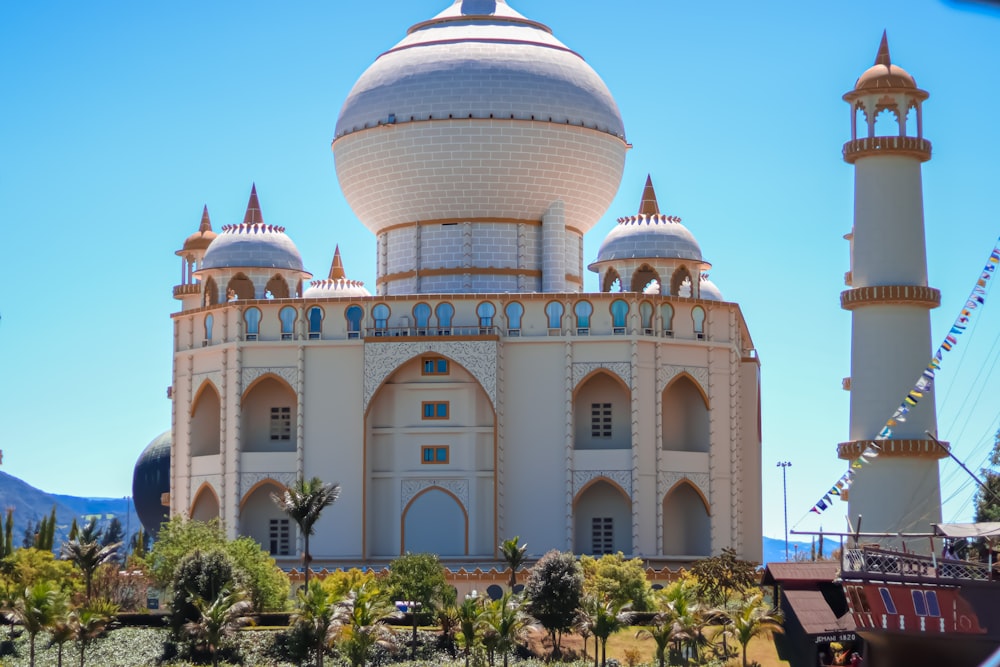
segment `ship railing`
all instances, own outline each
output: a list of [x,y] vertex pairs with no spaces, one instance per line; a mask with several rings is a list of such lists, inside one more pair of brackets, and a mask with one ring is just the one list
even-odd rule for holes
[[991,579],[991,567],[986,564],[947,559],[939,559],[934,557],[888,550],[870,546],[845,550],[842,566],[842,577],[848,577],[852,574],[880,574],[914,578],[924,578],[970,580],[986,581]]

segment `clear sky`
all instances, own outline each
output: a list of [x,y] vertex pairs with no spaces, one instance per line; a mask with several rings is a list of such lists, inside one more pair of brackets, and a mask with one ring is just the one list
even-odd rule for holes
[[[0,437],[2,469],[50,492],[114,497],[131,494],[131,466],[148,441],[170,427],[171,336],[172,286],[180,282],[180,260],[172,254],[197,227],[206,203],[215,228],[241,221],[252,181],[256,182],[265,221],[285,226],[311,272],[323,278],[339,242],[349,277],[374,285],[374,238],[358,221],[338,189],[330,145],[340,105],[363,70],[413,24],[443,10],[451,0],[247,2],[53,2],[0,3],[0,214],[4,284],[0,296]],[[741,305],[763,364],[764,533],[782,535],[780,460],[793,462],[788,474],[789,522],[794,525],[845,469],[835,456],[835,443],[847,439],[848,399],[840,380],[849,373],[850,315],[839,308],[852,218],[853,171],[839,156],[850,129],[849,107],[840,98],[873,61],[883,29],[888,29],[892,57],[932,95],[924,106],[924,134],[934,144],[934,157],[923,170],[931,285],[942,290],[942,306],[932,314],[935,347],[956,316],[1000,232],[1000,13],[977,6],[930,0],[719,2],[511,0],[516,10],[547,25],[595,68],[613,92],[624,118],[631,149],[618,198],[586,240],[585,259],[590,262],[617,217],[636,213],[645,175],[651,172],[663,212],[680,216],[699,241],[724,297]],[[1000,305],[988,299],[976,325],[945,360],[938,379],[939,431],[973,467],[982,464],[997,426],[996,350]],[[972,491],[955,465],[942,463],[947,519],[967,519]],[[821,518],[827,530],[842,528],[845,508],[841,505]],[[596,274],[588,274],[586,290],[597,291]],[[816,529],[821,520],[809,518],[799,528]]]

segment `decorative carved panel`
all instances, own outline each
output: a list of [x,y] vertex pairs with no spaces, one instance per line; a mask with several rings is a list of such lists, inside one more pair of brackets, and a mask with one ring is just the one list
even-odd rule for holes
[[632,475],[630,470],[589,470],[587,471],[575,471],[573,474],[573,493],[574,497],[589,483],[593,480],[599,478],[605,478],[614,482],[620,486],[628,495],[631,500],[633,495],[632,488]]
[[270,479],[286,487],[290,487],[296,483],[296,474],[293,472],[276,472],[266,473],[256,472],[254,473],[241,473],[239,476],[239,485],[238,494],[241,500],[243,495],[260,482]]
[[464,368],[476,378],[488,396],[495,410],[496,407],[497,347],[496,341],[433,341],[378,343],[365,346],[364,361],[364,398],[363,409],[367,410],[371,398],[384,381],[401,365],[414,358],[427,353],[435,353],[453,360]]
[[695,487],[699,489],[704,496],[711,503],[710,486],[709,473],[704,473],[660,472],[658,480],[659,487],[663,493],[670,491],[680,480],[686,480],[692,483]]
[[467,479],[440,479],[427,478],[423,479],[406,479],[402,481],[400,513],[404,511],[407,505],[416,495],[429,488],[438,487],[448,491],[457,497],[467,512],[469,505],[469,484]]
[[245,390],[252,382],[261,377],[268,374],[273,374],[287,381],[293,388],[297,386],[298,382],[298,372],[296,367],[292,366],[288,367],[242,367],[241,385]]
[[709,383],[708,378],[708,367],[700,367],[669,365],[662,365],[657,370],[657,394],[662,393],[671,380],[683,373],[689,374],[700,386],[707,396],[711,396],[708,390]]
[[631,386],[631,366],[629,362],[577,362],[572,364],[572,384],[574,391],[581,381],[591,373],[596,370],[601,369],[607,370],[620,378],[627,386]]

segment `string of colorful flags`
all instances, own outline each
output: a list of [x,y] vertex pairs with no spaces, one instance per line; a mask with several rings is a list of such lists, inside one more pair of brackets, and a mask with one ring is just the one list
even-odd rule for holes
[[891,438],[894,426],[905,421],[908,413],[933,386],[936,373],[940,368],[944,353],[952,350],[958,343],[958,337],[966,330],[973,312],[985,302],[986,286],[1000,263],[1000,239],[999,239],[960,313],[931,360],[906,396],[873,440],[868,443],[860,455],[850,463],[849,468],[809,511],[818,515],[833,505],[833,496],[839,496],[850,487],[858,470],[878,457],[881,452],[880,442]]

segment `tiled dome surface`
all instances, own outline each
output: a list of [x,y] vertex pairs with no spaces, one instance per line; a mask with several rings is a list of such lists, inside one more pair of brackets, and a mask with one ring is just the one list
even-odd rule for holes
[[304,271],[301,256],[294,243],[284,232],[284,228],[265,224],[241,224],[223,227],[222,231],[211,244],[206,252],[201,269],[236,268],[271,268]]
[[645,216],[641,215],[621,219],[618,224],[605,238],[599,250],[596,263],[614,260],[633,259],[677,259],[704,262],[700,248],[692,233],[675,218],[661,215]]

